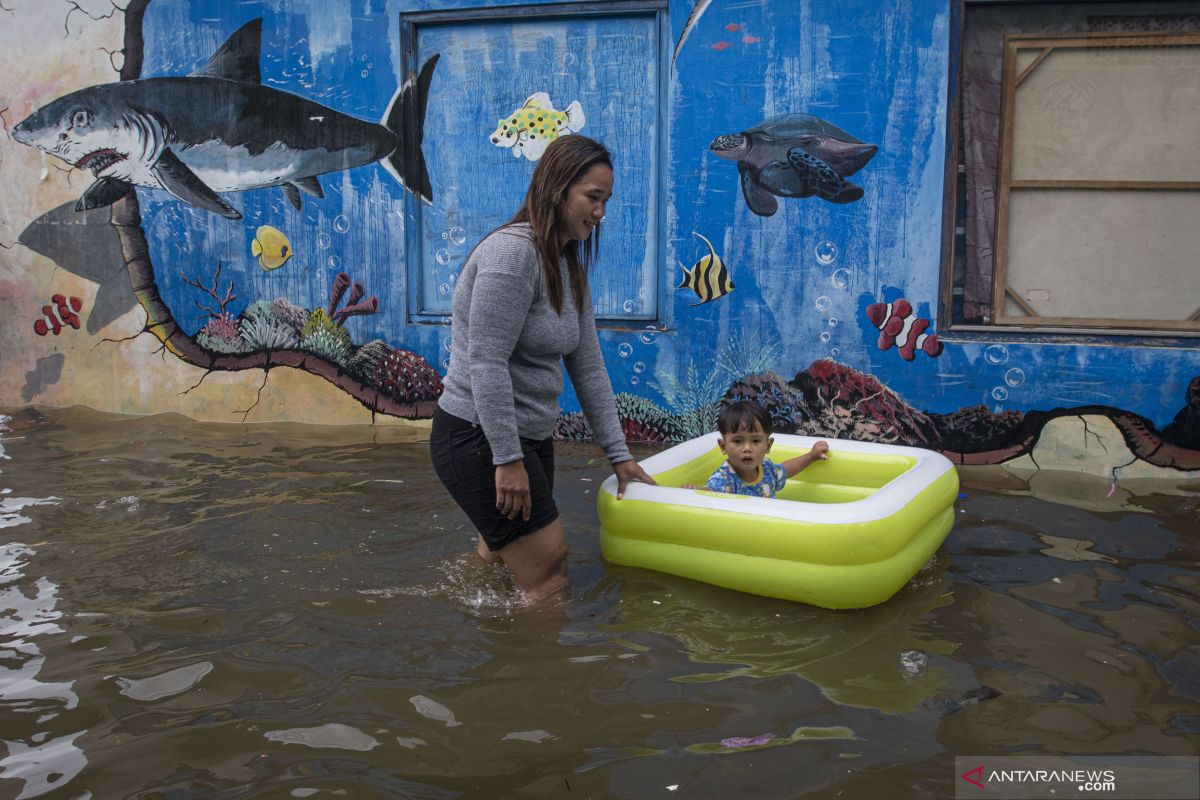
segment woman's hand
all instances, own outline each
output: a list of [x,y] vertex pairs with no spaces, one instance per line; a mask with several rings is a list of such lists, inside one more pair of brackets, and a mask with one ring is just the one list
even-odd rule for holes
[[496,494],[496,506],[500,513],[509,519],[515,519],[519,513],[525,521],[529,521],[531,510],[531,496],[528,475],[522,459],[497,466],[495,474]]
[[618,479],[617,500],[622,499],[627,485],[630,481],[639,481],[651,485],[657,485],[653,478],[641,468],[635,460],[627,460],[613,465],[613,469]]

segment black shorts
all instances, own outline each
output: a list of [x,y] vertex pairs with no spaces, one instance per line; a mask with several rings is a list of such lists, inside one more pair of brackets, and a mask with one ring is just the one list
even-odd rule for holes
[[446,412],[438,407],[433,415],[430,442],[431,459],[436,473],[455,501],[468,515],[490,550],[498,550],[523,535],[537,531],[553,522],[559,515],[552,493],[554,468],[553,441],[550,437],[542,441],[520,438],[525,468],[529,479],[532,506],[529,520],[505,518],[496,507],[495,467],[492,462],[493,454],[481,427]]

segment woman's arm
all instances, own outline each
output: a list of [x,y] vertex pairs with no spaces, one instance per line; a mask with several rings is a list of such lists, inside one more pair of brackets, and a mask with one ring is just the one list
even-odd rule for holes
[[509,363],[522,331],[534,297],[534,284],[530,272],[537,269],[536,260],[531,264],[527,261],[533,251],[529,244],[513,236],[498,234],[485,241],[488,246],[477,249],[474,257],[483,259],[478,266],[471,289],[467,346],[469,379],[477,416],[493,454],[493,463],[498,465],[520,460],[522,455],[516,418],[513,383]]
[[531,259],[532,248],[511,236],[495,234],[474,256],[484,258],[475,274],[470,303],[467,348],[471,391],[480,425],[492,451],[495,466],[496,507],[505,517],[530,519],[531,495],[517,427],[513,384],[509,363],[522,331],[535,294],[530,270],[537,270],[536,258]]
[[578,345],[574,351],[564,355],[564,364],[584,413],[590,425],[597,444],[601,446],[610,462],[614,464],[632,460],[617,413],[613,391],[600,349],[595,324],[593,307],[589,297],[585,297],[585,307],[580,311],[579,320],[580,332]]
[[574,351],[564,356],[564,364],[597,444],[601,446],[609,460],[618,479],[617,498],[621,499],[629,482],[634,480],[655,485],[655,481],[634,460],[629,451],[617,412],[612,388],[600,349],[595,325],[593,305],[589,297],[585,297],[585,306],[580,312],[580,342]]

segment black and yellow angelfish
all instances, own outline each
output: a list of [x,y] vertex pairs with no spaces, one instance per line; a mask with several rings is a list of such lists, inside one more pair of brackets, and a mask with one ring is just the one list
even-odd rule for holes
[[689,305],[697,306],[727,295],[735,288],[726,265],[715,252],[710,241],[697,232],[692,232],[708,246],[709,254],[702,257],[690,270],[679,262],[684,274],[682,282],[677,288],[691,288],[700,299],[700,302]]

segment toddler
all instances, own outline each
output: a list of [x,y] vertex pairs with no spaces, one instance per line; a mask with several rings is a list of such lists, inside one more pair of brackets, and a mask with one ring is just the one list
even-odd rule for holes
[[[751,401],[737,401],[726,406],[718,417],[719,445],[727,460],[713,472],[704,488],[716,492],[773,498],[784,486],[787,479],[799,473],[815,461],[825,459],[829,448],[825,441],[817,441],[808,453],[777,464],[766,457],[773,443],[770,414],[761,404]],[[698,488],[693,484],[687,484],[683,488]]]

